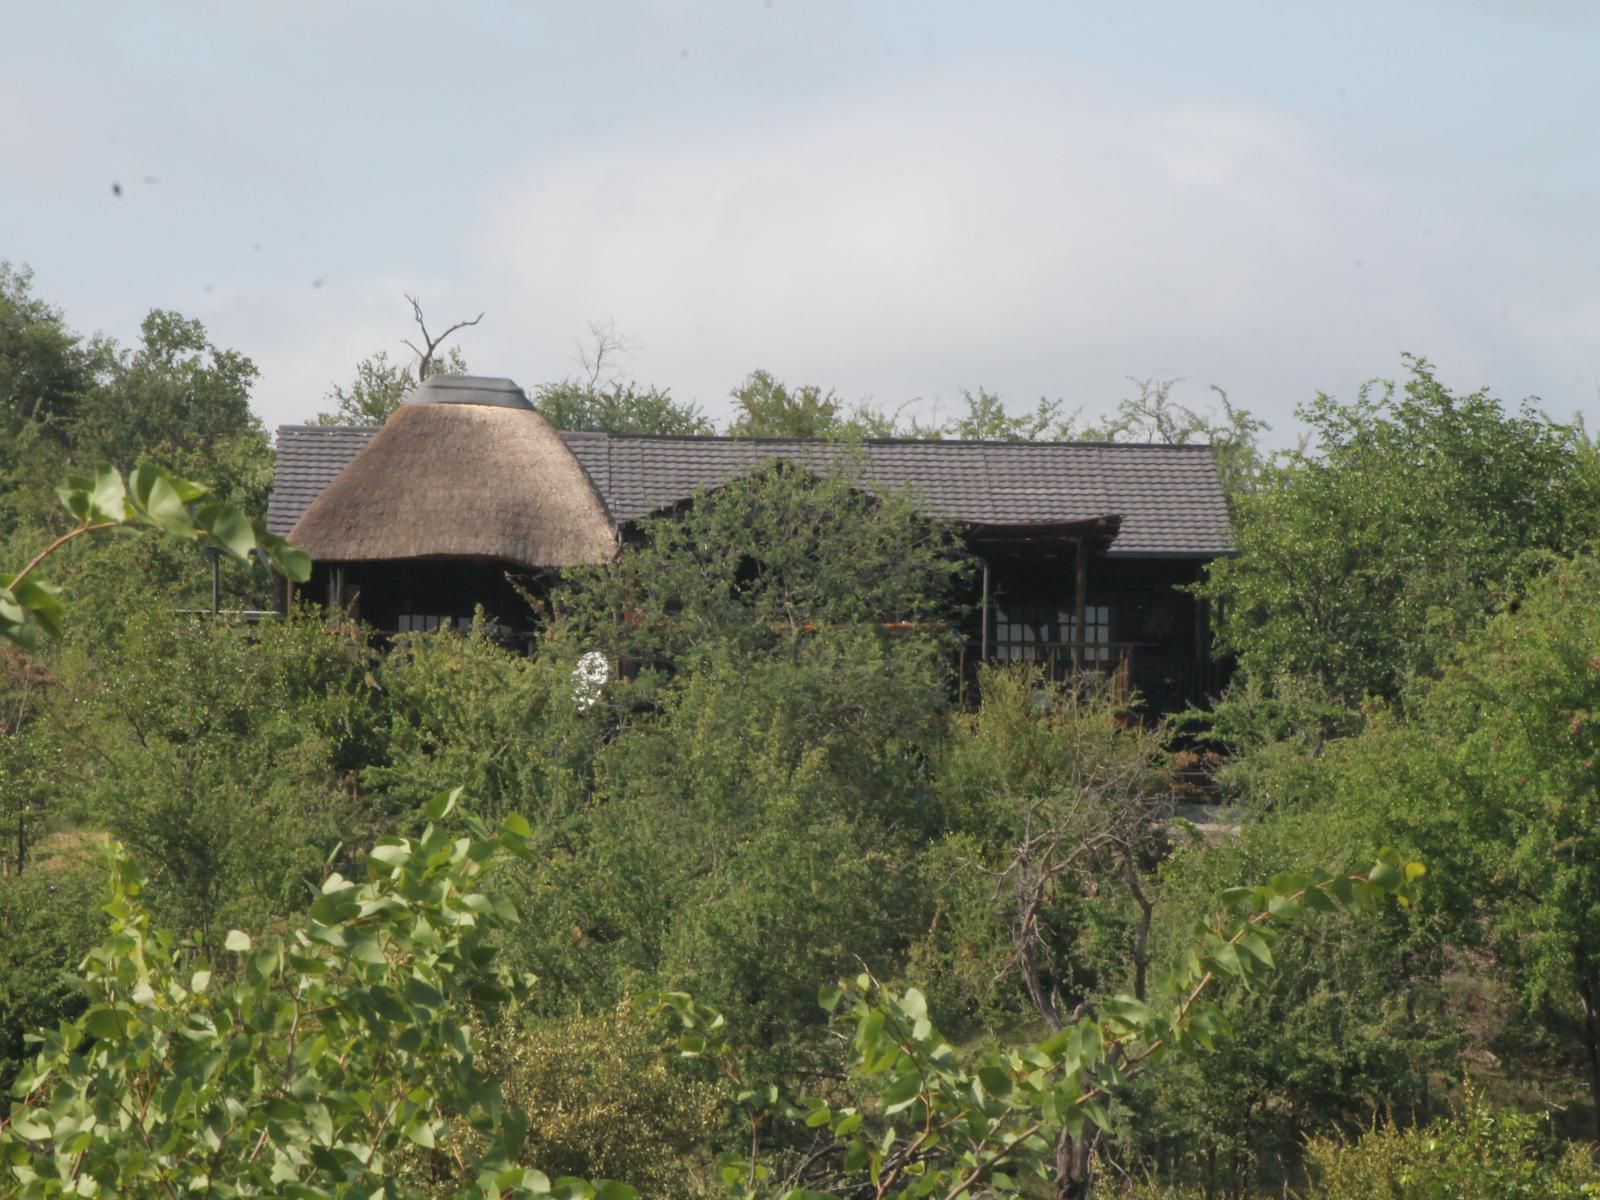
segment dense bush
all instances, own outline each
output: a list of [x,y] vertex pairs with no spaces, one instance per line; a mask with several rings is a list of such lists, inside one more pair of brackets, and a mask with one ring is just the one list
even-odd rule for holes
[[174,616],[159,606],[147,606],[131,618],[114,659],[75,660],[70,654],[61,666],[61,724],[71,735],[74,753],[62,781],[73,813],[88,828],[107,830],[135,850],[151,871],[151,901],[164,920],[195,931],[208,949],[229,925],[254,925],[301,910],[337,847],[349,852],[375,835],[382,821],[355,785],[354,769],[371,753],[373,737],[367,649],[360,641],[326,631],[313,619],[249,626]]
[[1561,1143],[1554,1136],[1547,1117],[1490,1107],[1471,1093],[1461,1113],[1422,1127],[1375,1126],[1355,1140],[1317,1138],[1308,1143],[1307,1156],[1315,1180],[1305,1200],[1584,1200],[1600,1195],[1600,1173],[1588,1148]]

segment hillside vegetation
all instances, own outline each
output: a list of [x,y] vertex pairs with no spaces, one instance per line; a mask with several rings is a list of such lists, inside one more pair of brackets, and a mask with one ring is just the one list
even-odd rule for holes
[[[1219,440],[1240,549],[1202,584],[1239,673],[1213,708],[1158,727],[1092,684],[1061,688],[1020,667],[985,674],[976,708],[953,703],[951,643],[940,625],[970,566],[908,495],[867,502],[850,480],[766,470],[646,529],[616,567],[571,573],[548,602],[531,656],[475,634],[405,635],[380,651],[358,629],[310,608],[257,624],[210,618],[210,566],[196,537],[117,529],[73,540],[41,566],[66,604],[59,635],[0,647],[0,1194],[408,1195],[994,1195],[1506,1197],[1600,1195],[1592,1154],[1600,1128],[1600,460],[1581,429],[1440,385],[1427,362],[1407,359],[1399,381],[1305,406],[1302,450],[1263,457],[1248,413],[1190,413],[1158,384],[1108,415],[1098,432]],[[246,512],[264,512],[273,452],[248,403],[255,368],[176,313],[152,313],[135,348],[81,338],[10,268],[0,275],[0,572],[15,572],[76,523],[56,488],[70,473],[157,463]],[[824,419],[885,432],[833,395],[747,379],[739,419],[756,433]],[[569,381],[562,404],[623,429],[690,420],[656,388],[587,395]],[[221,564],[224,609],[264,608],[288,560],[267,542]],[[1174,815],[1172,772],[1212,762],[1232,819],[1205,835]],[[979,391],[964,436],[1071,433],[1047,405],[1028,429]],[[631,669],[595,685],[585,664],[596,652]]]

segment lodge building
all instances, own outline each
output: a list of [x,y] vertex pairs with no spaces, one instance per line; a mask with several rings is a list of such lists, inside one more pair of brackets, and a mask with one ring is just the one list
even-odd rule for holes
[[930,517],[950,523],[979,564],[965,635],[967,662],[1037,660],[1058,676],[1080,668],[1113,673],[1155,712],[1174,711],[1220,691],[1223,667],[1212,659],[1206,606],[1186,591],[1211,560],[1230,553],[1227,510],[1209,446],[882,439],[847,445],[819,441],[641,436],[557,431],[512,380],[436,374],[421,385],[382,427],[280,426],[268,525],[311,555],[317,565],[302,595],[347,610],[381,632],[424,631],[465,624],[480,605],[508,630],[525,630],[532,618],[522,591],[541,591],[562,568],[609,562],[642,517],[671,511],[776,459],[821,474],[850,462],[867,488],[913,488]]

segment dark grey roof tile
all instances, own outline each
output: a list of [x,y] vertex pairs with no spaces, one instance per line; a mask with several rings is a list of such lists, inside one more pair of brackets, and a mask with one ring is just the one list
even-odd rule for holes
[[[615,522],[623,524],[679,503],[698,491],[718,487],[774,458],[799,463],[820,471],[859,454],[865,479],[879,486],[915,488],[933,515],[957,522],[988,525],[1062,524],[1102,517],[1119,517],[1120,529],[1108,552],[1113,555],[1211,556],[1229,552],[1227,512],[1209,447],[1124,444],[1016,443],[881,440],[854,447],[828,443],[717,438],[660,438],[565,432],[562,437],[599,492]],[[310,502],[376,432],[374,428],[286,426],[279,429],[276,485],[269,503],[268,524],[274,532],[285,533]]]

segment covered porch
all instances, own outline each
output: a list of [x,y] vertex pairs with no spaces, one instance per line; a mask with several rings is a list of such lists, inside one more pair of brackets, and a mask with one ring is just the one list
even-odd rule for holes
[[977,592],[964,628],[959,675],[964,697],[976,686],[979,663],[1027,662],[1037,664],[1052,680],[1065,681],[1087,672],[1107,677],[1114,696],[1139,699],[1143,712],[1154,717],[1169,714],[1213,698],[1227,681],[1227,664],[1212,660],[1207,606],[1186,589],[1199,580],[1204,558],[1118,554],[1113,548],[1120,523],[1114,516],[1069,524],[973,528],[965,541],[978,566]]

